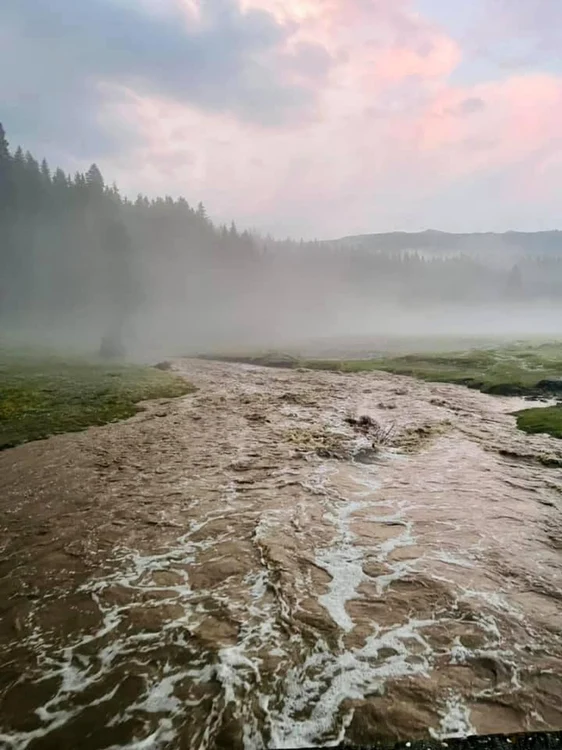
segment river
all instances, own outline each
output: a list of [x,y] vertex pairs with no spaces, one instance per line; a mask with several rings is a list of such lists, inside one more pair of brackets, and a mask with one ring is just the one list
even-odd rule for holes
[[2,502],[0,744],[13,750],[138,750],[201,748],[284,748],[413,738],[562,729],[562,441],[518,432],[511,412],[522,405],[515,399],[493,397],[452,385],[430,384],[381,373],[349,374],[282,370],[178,359],[173,367],[198,387],[197,393],[177,400],[152,403],[133,420],[23,446],[0,454],[0,489]]

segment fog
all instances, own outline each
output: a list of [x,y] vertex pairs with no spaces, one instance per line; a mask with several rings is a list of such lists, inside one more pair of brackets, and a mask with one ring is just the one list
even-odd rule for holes
[[325,242],[280,241],[261,237],[239,228],[214,225],[202,203],[193,208],[185,199],[138,197],[134,202],[122,197],[116,187],[108,188],[97,166],[71,177],[19,149],[11,149],[0,132],[0,168],[2,172],[0,213],[1,245],[0,310],[3,340],[95,354],[108,336],[130,359],[148,361],[164,356],[268,348],[322,349],[334,342],[353,341],[372,352],[402,337],[425,339],[433,337],[553,337],[560,333],[562,286],[562,242],[560,233],[488,235],[451,235],[435,232],[365,236]]

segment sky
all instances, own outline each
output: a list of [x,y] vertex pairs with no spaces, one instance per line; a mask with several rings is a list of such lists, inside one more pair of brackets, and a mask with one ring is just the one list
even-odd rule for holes
[[561,227],[562,141],[562,2],[558,0],[80,0],[2,0],[0,7],[0,118],[11,142],[71,172],[97,162],[108,182],[116,181],[124,195],[184,195],[191,204],[203,200],[211,217],[280,237],[333,238],[353,234],[395,230],[498,231],[513,229],[531,231]]

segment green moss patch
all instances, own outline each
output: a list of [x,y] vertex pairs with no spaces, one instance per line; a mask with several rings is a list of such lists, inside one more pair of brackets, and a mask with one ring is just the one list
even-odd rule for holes
[[516,413],[517,423],[519,428],[530,434],[548,434],[558,438],[562,438],[562,405],[552,406],[553,407],[527,409]]
[[131,417],[139,410],[138,403],[145,400],[177,397],[190,392],[193,388],[179,376],[150,367],[102,362],[56,356],[16,352],[0,349],[0,450],[60,433],[78,431],[93,425],[100,425]]

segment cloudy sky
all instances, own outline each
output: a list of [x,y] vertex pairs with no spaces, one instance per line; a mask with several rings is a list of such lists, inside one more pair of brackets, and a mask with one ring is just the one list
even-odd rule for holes
[[182,194],[193,204],[203,199],[213,217],[281,235],[328,238],[363,232],[434,228],[455,231],[555,228],[562,226],[562,1],[556,0],[4,0],[0,1],[0,117],[11,141],[72,171],[97,161],[108,181],[115,180],[126,194]]

